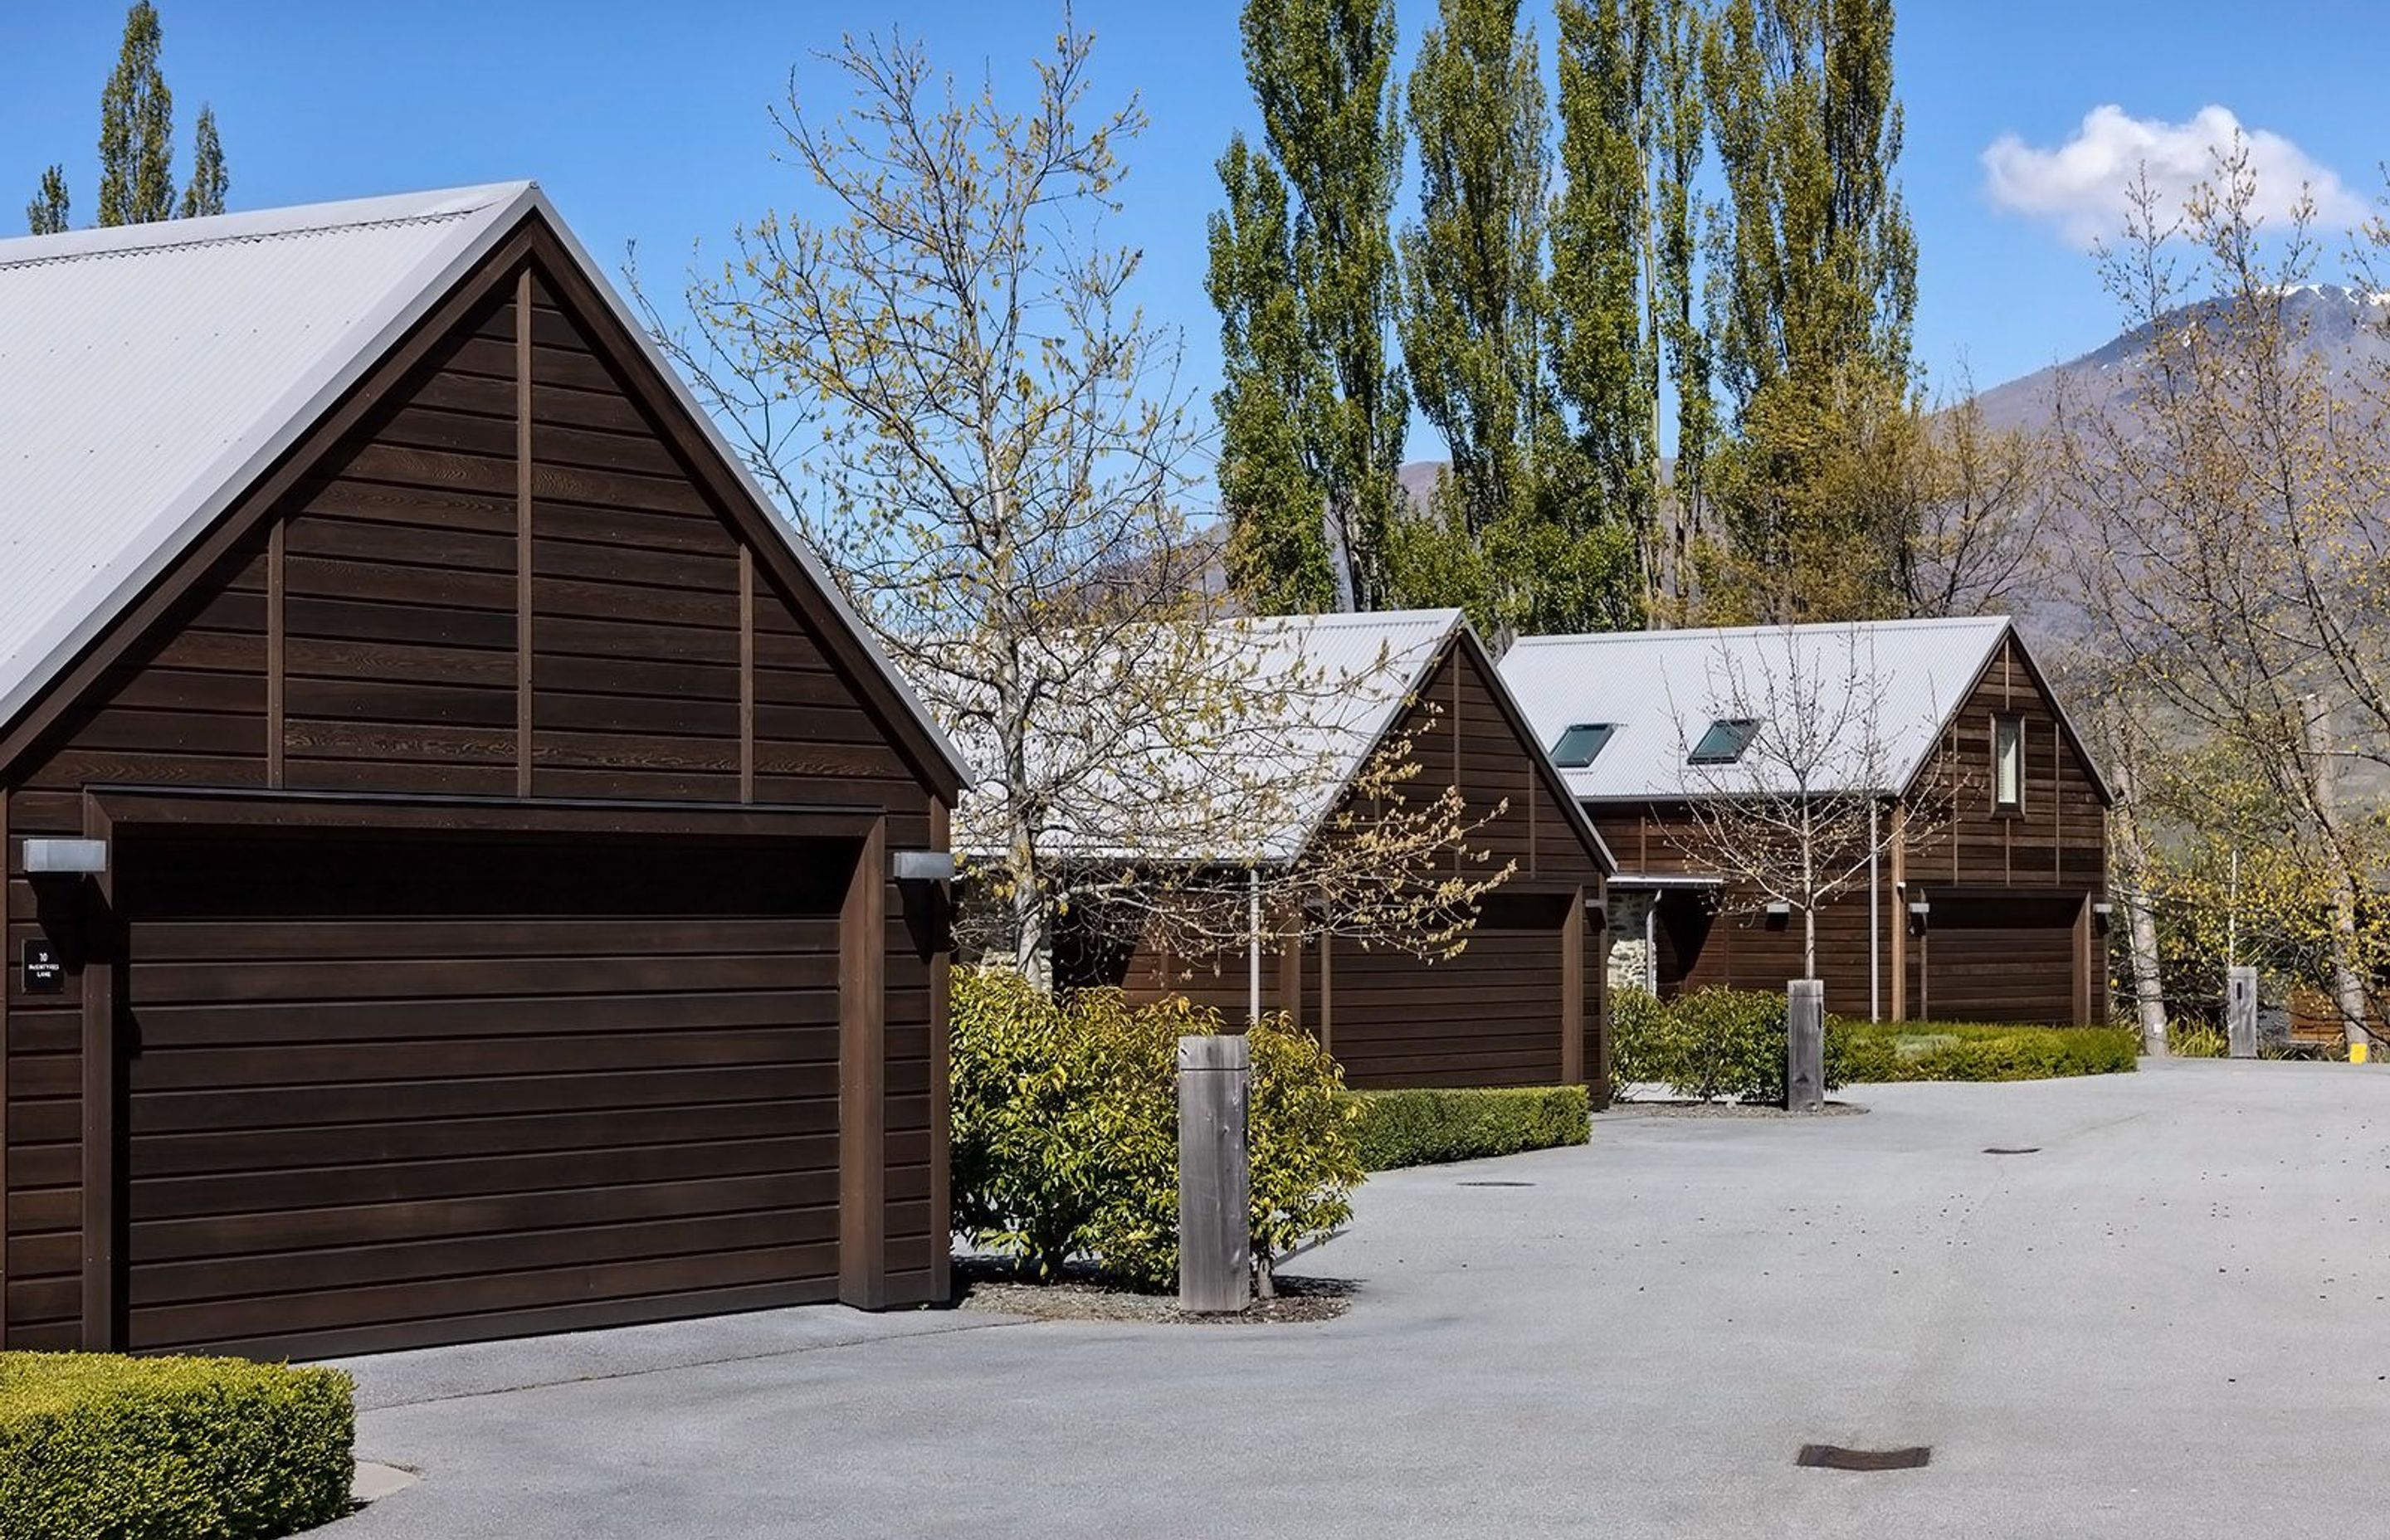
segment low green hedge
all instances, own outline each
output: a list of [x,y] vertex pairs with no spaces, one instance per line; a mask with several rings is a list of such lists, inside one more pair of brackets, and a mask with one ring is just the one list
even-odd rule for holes
[[[1703,1103],[1723,1097],[1748,1104],[1783,1105],[1786,1095],[1787,1047],[1786,996],[1780,994],[1704,987],[1663,1003],[1638,990],[1619,990],[1612,999],[1612,1078],[1618,1086],[1664,1084],[1673,1097]],[[1830,1093],[1856,1076],[1844,1063],[1839,1037],[1829,1032],[1823,1046],[1823,1088]]]
[[328,1522],[349,1511],[353,1467],[353,1384],[344,1373],[225,1359],[0,1352],[0,1531],[11,1540],[180,1540],[203,1536],[259,1540]]
[[1546,1087],[1377,1090],[1350,1093],[1360,1112],[1354,1128],[1363,1167],[1369,1171],[1504,1155],[1533,1149],[1581,1144],[1588,1141],[1590,1107],[1587,1089],[1579,1084]]
[[1851,1082],[1946,1081],[1984,1082],[2028,1080],[2133,1072],[2137,1067],[2139,1041],[2131,1029],[2110,1027],[2044,1027],[2002,1023],[1869,1022],[1837,1019],[1831,1023],[1831,1035],[1841,1040],[1844,1076]]

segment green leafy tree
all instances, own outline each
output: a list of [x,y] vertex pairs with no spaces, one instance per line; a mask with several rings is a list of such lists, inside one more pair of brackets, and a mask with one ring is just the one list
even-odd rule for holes
[[1392,67],[1396,33],[1392,0],[1247,0],[1241,21],[1247,73],[1263,118],[1259,147],[1236,135],[1218,165],[1227,206],[1211,218],[1208,291],[1222,318],[1226,384],[1215,399],[1222,424],[1220,486],[1231,520],[1229,578],[1253,608],[1269,612],[1328,610],[1345,598],[1367,610],[1384,597],[1387,532],[1401,495],[1396,480],[1410,406],[1387,343],[1398,291],[1390,215],[1401,173],[1402,134]]
[[228,182],[218,130],[212,107],[203,105],[195,128],[194,164],[191,177],[186,186],[179,208],[182,218],[215,215],[225,213]]
[[169,219],[173,212],[172,96],[158,65],[162,34],[158,14],[148,0],[136,0],[127,16],[120,59],[103,92],[101,103],[99,222],[104,227]]
[[61,165],[52,165],[44,172],[36,197],[27,207],[29,232],[34,235],[46,235],[63,232],[69,227],[70,199]]
[[1704,88],[1726,192],[1725,214],[1712,235],[1716,363],[1740,430],[1717,503],[1731,548],[1716,575],[1731,596],[1726,605],[1750,619],[1824,618],[1870,610],[1887,591],[1903,559],[1883,542],[1898,538],[1868,519],[1850,528],[1832,521],[1849,497],[1822,495],[1813,479],[1826,445],[1912,408],[1910,351],[1916,255],[1913,232],[1893,173],[1902,146],[1903,114],[1893,89],[1891,0],[1728,0],[1704,40]]
[[[1573,453],[1559,498],[1571,508],[1588,505],[1631,527],[1642,604],[1657,615],[1684,608],[1690,539],[1712,421],[1707,340],[1695,311],[1695,181],[1704,161],[1703,110],[1696,83],[1703,14],[1694,0],[1561,0],[1558,7],[1561,190],[1553,205],[1549,354],[1555,388],[1573,422]],[[1663,398],[1673,388],[1678,402],[1679,478],[1672,488],[1663,476]]]
[[1655,509],[1658,490],[1660,366],[1655,307],[1646,306],[1653,214],[1649,173],[1657,148],[1659,21],[1657,0],[1559,0],[1560,190],[1551,219],[1550,355],[1554,387],[1573,417],[1576,485],[1570,498],[1588,500],[1634,530],[1639,577],[1648,595],[1656,581]]
[[[162,31],[158,12],[148,0],[140,0],[128,10],[118,63],[102,90],[99,142],[100,175],[97,224],[103,227],[173,218],[179,206],[173,176],[173,98],[160,68]],[[203,106],[196,126],[192,176],[179,197],[182,217],[223,213],[229,182],[212,108]],[[35,235],[60,233],[69,227],[70,198],[62,165],[45,169],[35,198],[27,207],[29,230]]]
[[1449,446],[1451,472],[1438,496],[1445,521],[1473,539],[1502,520],[1533,511],[1538,494],[1536,448],[1553,433],[1550,394],[1542,367],[1543,325],[1548,301],[1543,269],[1548,172],[1545,96],[1534,32],[1521,28],[1518,0],[1441,0],[1439,24],[1424,36],[1408,88],[1409,113],[1421,160],[1421,219],[1404,230],[1402,344],[1415,401]]

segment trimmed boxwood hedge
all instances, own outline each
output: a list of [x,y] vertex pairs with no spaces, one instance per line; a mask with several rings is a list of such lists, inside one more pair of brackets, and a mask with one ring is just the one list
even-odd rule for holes
[[196,1357],[133,1358],[110,1354],[0,1352],[0,1531],[11,1540],[198,1540],[198,1536],[263,1540],[330,1521],[348,1512],[353,1474],[353,1384],[340,1371]]
[[1363,1167],[1373,1171],[1510,1154],[1532,1149],[1583,1144],[1589,1139],[1590,1103],[1585,1086],[1377,1090],[1350,1093],[1360,1111],[1355,1128]]
[[1979,1082],[2028,1080],[2135,1072],[2139,1042],[2131,1029],[2109,1027],[2039,1027],[2004,1023],[1870,1022],[1836,1019],[1830,1024],[1832,1034],[1841,1040],[1844,1077],[1850,1082],[1952,1081]]

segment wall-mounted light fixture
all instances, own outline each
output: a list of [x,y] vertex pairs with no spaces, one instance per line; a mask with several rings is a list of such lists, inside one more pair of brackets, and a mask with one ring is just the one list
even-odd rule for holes
[[88,875],[103,873],[108,869],[108,846],[105,841],[87,839],[28,838],[22,843],[23,866],[28,875]]
[[950,853],[920,850],[900,850],[892,853],[893,877],[899,882],[929,882],[952,881],[957,874],[956,861]]
[[1766,908],[1766,912],[1772,917],[1789,917],[1792,907],[1788,901],[1770,902]]

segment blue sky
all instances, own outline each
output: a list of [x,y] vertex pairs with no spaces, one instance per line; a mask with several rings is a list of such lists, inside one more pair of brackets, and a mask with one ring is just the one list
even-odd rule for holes
[[[793,64],[827,83],[806,53],[891,15],[956,69],[1018,83],[1056,27],[1060,6],[1004,0],[903,0],[887,9],[782,4],[413,0],[399,6],[302,5],[288,0],[161,0],[167,72],[184,133],[202,99],[217,107],[239,209],[531,175],[542,181],[590,249],[613,267],[635,238],[651,279],[677,275],[694,237],[716,240],[737,221],[802,195],[765,118]],[[2377,101],[2390,7],[2278,2],[2258,12],[2223,0],[1908,0],[1899,21],[1897,72],[1908,122],[1901,173],[1921,242],[1919,357],[1938,384],[1963,364],[1986,386],[2099,344],[2116,327],[2082,243],[2115,181],[2099,160],[2191,155],[2217,120],[2184,128],[2210,106],[2267,135],[2269,176],[2284,189],[2301,174],[2337,174],[2341,211],[2374,198],[2390,142]],[[1142,297],[1150,316],[1185,327],[1191,376],[1208,389],[1216,370],[1216,323],[1201,292],[1204,216],[1218,201],[1212,165],[1231,129],[1251,124],[1232,0],[1079,0],[1079,20],[1096,32],[1099,93],[1141,92],[1154,126],[1137,148],[1116,237],[1147,253]],[[123,11],[113,0],[13,0],[0,22],[11,88],[0,100],[0,203],[9,227],[45,163],[64,160],[82,221],[92,212],[97,94],[113,59]],[[1433,0],[1399,0],[1406,51],[1433,19]],[[1993,196],[1984,152],[2006,135],[2018,142],[2001,160],[2006,207]],[[1547,6],[1528,0],[1547,48],[1552,32]],[[2105,105],[2120,109],[2086,131],[2086,115]],[[2082,135],[2072,161],[2047,156]],[[1411,452],[1436,452],[1422,426]]]

